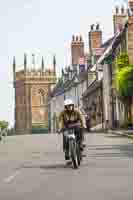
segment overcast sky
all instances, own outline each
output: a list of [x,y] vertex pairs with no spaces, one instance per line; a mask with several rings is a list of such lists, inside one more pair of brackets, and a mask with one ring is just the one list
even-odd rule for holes
[[113,30],[112,11],[115,5],[120,2],[124,2],[125,0],[79,0],[22,0],[1,0],[0,13],[0,60],[0,82],[0,120],[6,120],[13,124],[14,120],[14,91],[12,83],[12,60],[13,56],[16,56],[16,61],[18,66],[23,64],[23,54],[27,52],[28,58],[28,63],[31,64],[31,54],[34,53],[35,55],[36,64],[40,65],[41,61],[41,57],[44,55],[45,65],[50,66],[52,62],[52,55],[56,54],[58,73],[62,67],[70,63],[70,45],[71,39],[73,34],[81,34],[85,42],[86,48],[88,47],[88,32],[90,29],[90,25],[94,23],[99,22],[103,31],[103,39],[105,40],[113,34]]

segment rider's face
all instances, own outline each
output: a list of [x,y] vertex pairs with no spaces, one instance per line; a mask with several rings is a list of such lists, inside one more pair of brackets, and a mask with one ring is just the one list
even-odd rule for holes
[[64,107],[66,108],[64,109],[68,110],[72,110],[73,106],[72,105],[68,105]]

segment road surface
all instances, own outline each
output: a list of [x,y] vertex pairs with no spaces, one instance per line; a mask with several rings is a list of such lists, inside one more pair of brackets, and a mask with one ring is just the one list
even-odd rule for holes
[[74,170],[69,166],[65,166],[64,156],[62,150],[62,136],[53,134],[49,135],[37,135],[15,136],[7,137],[6,141],[0,142],[0,200],[74,200],[133,200],[133,140],[129,139],[125,137],[108,134],[96,133],[91,133],[86,136],[86,142],[87,146],[85,151],[86,155],[80,169]]

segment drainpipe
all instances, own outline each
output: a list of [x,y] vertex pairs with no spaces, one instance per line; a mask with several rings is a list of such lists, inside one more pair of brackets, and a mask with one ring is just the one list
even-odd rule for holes
[[104,130],[104,115],[103,102],[103,84],[102,82],[101,90],[101,94],[102,100],[101,104],[102,112],[102,130]]

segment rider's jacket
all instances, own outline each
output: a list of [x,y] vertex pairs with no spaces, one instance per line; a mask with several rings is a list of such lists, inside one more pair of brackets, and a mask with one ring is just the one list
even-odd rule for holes
[[83,128],[83,123],[82,116],[79,111],[75,110],[73,110],[69,112],[65,110],[64,110],[60,113],[59,118],[59,125],[60,129],[66,128],[68,124],[69,125],[71,123],[76,123],[80,122],[81,124],[81,128]]

